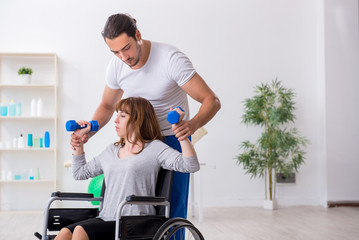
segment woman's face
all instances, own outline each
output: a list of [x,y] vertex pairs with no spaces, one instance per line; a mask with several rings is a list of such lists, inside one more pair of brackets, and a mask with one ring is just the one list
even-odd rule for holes
[[126,139],[127,135],[127,124],[130,117],[130,115],[125,112],[119,111],[117,116],[115,120],[116,125],[115,126],[116,131],[118,136],[122,138]]

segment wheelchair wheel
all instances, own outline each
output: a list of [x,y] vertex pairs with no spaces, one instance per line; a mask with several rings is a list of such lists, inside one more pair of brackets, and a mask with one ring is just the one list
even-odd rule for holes
[[[198,229],[189,221],[185,219],[181,218],[172,218],[174,219],[170,219],[163,224],[158,230],[152,240],[204,240],[204,238]],[[181,232],[181,234],[174,234],[178,232]]]

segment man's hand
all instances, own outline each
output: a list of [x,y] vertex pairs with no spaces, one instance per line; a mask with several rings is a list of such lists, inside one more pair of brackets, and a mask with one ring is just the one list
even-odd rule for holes
[[89,137],[89,133],[91,130],[91,125],[88,121],[82,120],[76,122],[82,127],[85,127],[83,126],[87,125],[86,127],[81,129],[77,129],[76,131],[71,134],[71,138],[70,143],[72,149],[76,151],[76,147],[79,147],[81,143],[83,143],[82,144],[87,142],[90,136]]
[[[87,142],[89,138],[88,134],[84,134],[82,137],[77,136],[74,131],[74,133],[71,134],[71,139],[70,143],[72,150],[75,150],[80,144],[81,143],[85,143]],[[76,131],[78,131],[77,129]]]
[[178,139],[178,141],[182,141],[189,137],[191,135],[197,130],[195,126],[192,123],[191,125],[191,121],[189,121],[183,120],[176,124],[172,124],[172,130],[175,134],[175,135]]

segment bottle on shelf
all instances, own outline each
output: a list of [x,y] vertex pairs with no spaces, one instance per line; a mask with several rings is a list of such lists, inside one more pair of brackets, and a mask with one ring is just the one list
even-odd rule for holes
[[37,116],[43,116],[43,102],[41,98],[39,98],[37,102]]
[[45,148],[49,148],[50,146],[50,136],[48,131],[46,131],[44,137],[44,144]]
[[24,148],[25,146],[24,141],[23,134],[20,134],[20,136],[18,140],[18,148]]
[[8,171],[7,174],[6,178],[8,181],[13,180],[13,175],[11,171]]
[[30,108],[31,112],[30,110],[30,115],[32,116],[36,116],[37,114],[37,103],[34,97],[31,101]]
[[40,180],[40,171],[38,167],[36,170],[35,180]]
[[27,146],[31,148],[33,147],[33,134],[30,134],[29,132],[28,137],[28,142]]
[[15,105],[13,98],[9,104],[8,111],[9,109],[9,116],[15,116],[16,114],[16,103]]
[[15,170],[14,175],[14,179],[12,180],[21,180],[22,179],[21,172],[20,170]]
[[37,137],[34,137],[34,141],[33,146],[35,148],[39,148],[40,146],[39,139],[38,135]]
[[21,108],[21,104],[22,103],[18,102],[16,108],[16,116],[21,116],[22,114]]
[[17,148],[18,146],[18,140],[15,136],[13,139],[12,146],[13,148]]
[[34,178],[34,175],[32,167],[29,171],[29,180],[34,180],[35,176]]
[[1,179],[3,181],[7,180],[6,179],[6,171],[4,170],[2,170]]
[[8,110],[8,106],[6,104],[5,99],[3,99],[0,105],[0,115],[3,116],[7,116]]

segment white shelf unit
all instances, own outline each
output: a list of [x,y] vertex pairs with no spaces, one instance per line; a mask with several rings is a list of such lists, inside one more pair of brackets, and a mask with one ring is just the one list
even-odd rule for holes
[[[10,142],[11,148],[6,148],[6,143],[0,150],[0,211],[33,210],[42,210],[46,204],[51,192],[56,191],[57,187],[57,149],[58,93],[58,63],[56,54],[52,53],[0,53],[0,101],[5,100],[7,104],[13,99],[15,103],[21,102],[22,116],[0,116],[0,141],[4,143]],[[49,131],[50,135],[50,148],[12,148],[13,137],[18,137],[23,134],[26,147],[29,133],[34,137],[44,138],[45,131]],[[37,99],[41,98],[44,106],[42,116],[30,116],[30,103],[33,98]],[[22,67],[29,67],[33,69],[32,79],[30,84],[22,84],[17,73],[18,69]],[[36,180],[29,180],[28,176],[31,168],[35,177],[37,168],[39,168],[40,174],[40,179]],[[20,175],[22,178],[18,180],[13,179],[15,174]],[[9,172],[13,174],[9,177]]]

